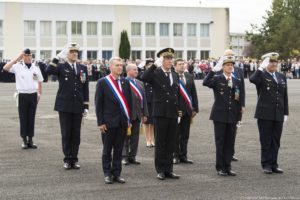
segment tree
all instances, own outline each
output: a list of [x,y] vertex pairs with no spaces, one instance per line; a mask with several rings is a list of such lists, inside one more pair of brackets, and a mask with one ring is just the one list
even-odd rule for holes
[[121,39],[119,49],[119,56],[123,59],[128,59],[130,58],[130,54],[131,50],[130,43],[128,37],[127,31],[125,30],[124,29],[121,33]]
[[298,38],[300,34],[300,11],[299,13],[300,5],[300,0],[273,0],[271,10],[267,12],[267,16],[263,18],[265,20],[261,27],[255,26],[257,25],[252,25],[252,29],[250,32],[246,32],[247,40],[250,41],[253,46],[253,55],[251,56],[258,58],[265,53],[272,51],[275,51],[279,53],[281,58],[285,59],[293,56],[294,52],[300,50],[300,41]]

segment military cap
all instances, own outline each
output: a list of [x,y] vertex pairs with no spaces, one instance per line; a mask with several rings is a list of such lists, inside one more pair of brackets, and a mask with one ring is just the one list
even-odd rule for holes
[[167,48],[163,49],[157,53],[157,57],[174,57],[174,52],[175,52],[173,48]]
[[279,54],[275,52],[269,52],[271,53],[264,54],[262,57],[262,59],[269,58],[270,61],[277,61],[277,60],[279,56]]
[[233,56],[225,56],[221,59],[223,59],[223,64],[222,65],[229,63],[233,63],[234,65],[235,61],[235,57]]
[[150,63],[154,63],[154,60],[152,58],[148,58],[147,60],[146,58],[146,62],[145,65],[148,65]]
[[23,53],[29,55],[31,55],[31,52],[29,48],[27,48],[23,50]]
[[79,51],[79,45],[76,43],[70,43],[67,48],[70,50],[68,51]]

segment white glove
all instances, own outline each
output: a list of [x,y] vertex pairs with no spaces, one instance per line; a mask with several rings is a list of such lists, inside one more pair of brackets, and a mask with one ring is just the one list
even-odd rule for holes
[[154,63],[157,67],[161,67],[162,66],[163,58],[164,57],[161,57],[157,59]]
[[83,116],[83,117],[87,117],[87,116],[89,112],[89,110],[88,109],[84,109]]
[[65,59],[67,56],[69,52],[70,51],[66,48],[64,49],[60,52],[58,53],[56,57],[59,59]]
[[212,71],[217,72],[221,70],[222,68],[223,62],[222,58],[221,58],[216,65],[216,67],[215,65],[212,69]]
[[268,57],[266,58],[265,58],[258,69],[261,71],[265,71],[264,70],[269,64],[269,62],[270,58]]
[[288,119],[288,115],[284,115],[284,123],[286,123]]

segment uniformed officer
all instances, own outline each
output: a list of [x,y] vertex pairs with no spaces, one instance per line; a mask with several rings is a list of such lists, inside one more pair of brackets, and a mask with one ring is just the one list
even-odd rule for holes
[[264,173],[268,174],[277,173],[283,173],[283,170],[278,167],[278,163],[277,161],[280,144],[280,140],[282,132],[283,127],[283,123],[286,122],[289,114],[288,101],[287,82],[286,77],[282,74],[277,72],[277,59],[280,54],[272,52],[264,55],[262,57],[264,60],[257,71],[250,77],[250,82],[256,85],[258,96],[258,100],[256,108],[255,117],[256,118],[260,136],[261,150],[261,163]]
[[42,93],[42,86],[43,78],[40,69],[36,66],[32,64],[32,55],[30,49],[27,48],[15,59],[6,64],[3,69],[11,73],[15,73],[16,87],[18,94],[18,107],[20,122],[20,134],[23,140],[22,147],[24,149],[32,148],[36,150],[37,146],[34,144],[32,139],[34,135],[35,116],[38,102]]
[[[243,112],[244,114],[245,108],[245,88],[244,77],[244,73],[242,69],[235,63],[232,73],[232,77],[234,77],[239,80],[240,80],[242,85],[242,89],[240,94],[242,101],[243,99],[241,106],[241,112],[239,116],[238,123],[239,124],[241,123],[242,117]],[[235,56],[234,53],[231,49],[226,49],[224,53],[224,56]],[[233,154],[232,161],[238,161],[238,159],[235,155],[235,147],[233,150]],[[217,68],[218,66],[222,66],[224,60],[220,59],[217,64]],[[237,133],[237,126],[235,133],[234,144],[235,142],[236,137]],[[222,70],[217,74],[222,74],[223,72],[223,70]]]
[[109,62],[109,66],[111,73],[107,76],[100,79],[96,85],[95,100],[95,104],[97,120],[97,124],[100,130],[103,144],[102,159],[102,166],[105,178],[104,180],[106,184],[112,184],[114,181],[120,183],[125,183],[125,179],[121,177],[122,165],[122,151],[124,142],[127,132],[127,128],[131,126],[131,122],[130,118],[131,114],[131,90],[129,81],[121,76],[123,69],[122,59],[118,57],[112,57]]
[[[203,85],[213,89],[215,102],[214,102],[211,113],[210,118],[214,123],[215,140],[216,148],[216,170],[218,171],[218,175],[225,176],[234,176],[237,174],[231,170],[231,161],[233,154],[234,141],[237,121],[240,113],[241,103],[243,100],[240,95],[243,91],[241,81],[232,76],[232,72],[234,64],[234,57],[230,56],[226,56],[222,58],[223,60],[222,68],[216,65],[203,81]],[[223,74],[215,75],[219,70],[223,69]]]
[[[47,69],[48,74],[57,75],[59,82],[59,86],[56,98],[54,109],[59,112],[59,116],[62,139],[62,145],[64,156],[64,169],[68,170],[72,168],[75,169],[81,169],[78,160],[78,154],[80,142],[80,134],[82,117],[87,115],[89,106],[89,84],[87,76],[87,68],[77,62],[79,47],[77,43],[71,43],[54,58]],[[59,59],[66,59],[64,63],[59,63]]]
[[197,93],[194,81],[194,77],[189,73],[185,72],[184,61],[183,59],[176,59],[174,63],[175,71],[178,75],[180,79],[180,89],[179,108],[182,112],[182,116],[178,125],[175,149],[173,163],[178,164],[179,162],[192,164],[193,162],[192,160],[188,159],[187,154],[187,149],[190,131],[190,127],[193,116],[194,118],[199,111],[198,106],[198,102]]
[[136,158],[138,147],[141,122],[145,122],[147,120],[148,114],[147,102],[145,92],[144,83],[136,79],[138,72],[137,66],[133,63],[129,63],[126,67],[127,79],[129,80],[130,84],[132,100],[131,113],[131,123],[132,125],[130,130],[125,139],[123,151],[123,164],[127,165],[130,164],[141,164]]
[[[151,84],[153,88],[153,114],[154,120],[155,142],[155,166],[157,173],[157,177],[159,180],[163,180],[167,177],[168,178],[178,179],[180,176],[175,174],[173,171],[173,155],[175,144],[178,116],[179,81],[178,75],[171,70],[172,65],[172,61],[174,54],[174,49],[170,48],[165,48],[157,53],[158,61],[143,73],[142,80]],[[157,65],[162,67],[157,68]],[[163,64],[159,64],[160,61]]]

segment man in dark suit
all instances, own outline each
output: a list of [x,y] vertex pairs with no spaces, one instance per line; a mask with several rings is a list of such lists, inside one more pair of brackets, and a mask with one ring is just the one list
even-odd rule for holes
[[[156,61],[156,66],[155,64],[145,71],[141,78],[142,80],[151,84],[153,88],[153,100],[154,104],[153,111],[154,122],[155,138],[155,166],[157,173],[157,177],[159,180],[163,180],[167,177],[168,178],[178,179],[180,176],[175,174],[173,171],[173,154],[175,145],[176,133],[177,129],[178,111],[179,85],[179,79],[177,74],[171,70],[172,64],[172,59],[174,55],[174,49],[170,48],[166,48],[157,53],[157,57],[159,57],[158,61]],[[163,64],[158,64],[159,60]],[[157,68],[157,65],[162,67]]]
[[138,150],[139,136],[141,124],[141,121],[144,122],[147,120],[148,114],[147,102],[145,92],[144,83],[136,79],[138,74],[138,70],[136,64],[131,63],[126,66],[127,78],[130,82],[131,90],[132,101],[131,112],[131,122],[132,126],[130,130],[125,139],[123,151],[123,165],[134,164],[140,164],[140,162],[136,160],[137,150]]
[[[214,123],[215,138],[216,150],[216,170],[218,171],[218,175],[223,176],[234,176],[237,174],[231,170],[231,162],[233,154],[234,142],[237,121],[241,111],[241,102],[243,102],[242,96],[240,96],[243,90],[242,86],[241,81],[237,79],[232,76],[232,72],[234,63],[234,57],[230,56],[226,56],[222,58],[223,60],[222,68],[217,65],[212,70],[203,81],[203,85],[213,89],[214,93],[214,102],[211,113],[210,118]],[[219,70],[223,69],[223,74],[215,75]]]
[[[47,68],[47,73],[58,76],[59,86],[55,103],[55,110],[59,112],[59,117],[62,139],[62,145],[64,156],[64,169],[68,170],[71,169],[81,169],[78,160],[78,154],[80,142],[80,136],[82,117],[87,115],[89,103],[89,86],[87,68],[76,61],[78,57],[79,48],[76,43],[71,43],[67,48],[62,51],[55,57]],[[66,59],[64,63],[59,63],[59,59]]]
[[[121,177],[122,163],[122,151],[124,142],[127,132],[127,128],[131,126],[130,118],[131,112],[131,90],[129,81],[121,76],[123,68],[122,59],[117,57],[110,58],[109,64],[111,72],[108,76],[102,78],[97,82],[95,97],[95,102],[97,121],[101,134],[103,143],[102,160],[102,165],[106,184],[112,184],[114,181],[120,183],[125,183],[125,180]],[[113,159],[112,156],[112,149],[113,151]]]
[[187,154],[187,147],[189,138],[190,130],[190,125],[193,117],[195,117],[199,110],[198,107],[198,102],[197,93],[194,81],[194,77],[189,73],[183,71],[185,70],[184,65],[184,59],[176,59],[174,63],[175,71],[178,75],[182,85],[180,89],[179,109],[182,113],[182,116],[178,125],[174,155],[173,163],[178,164],[179,162],[192,164],[194,162],[188,159]]
[[256,108],[255,117],[257,121],[260,136],[261,150],[261,163],[264,173],[268,174],[277,173],[283,173],[282,169],[278,168],[278,164],[277,160],[278,156],[278,152],[280,147],[280,140],[282,133],[283,123],[286,122],[289,114],[288,101],[287,83],[286,78],[283,74],[277,72],[277,63],[278,53],[272,53],[264,54],[263,58],[264,60],[257,71],[250,77],[250,82],[256,85],[258,96],[258,100]]

